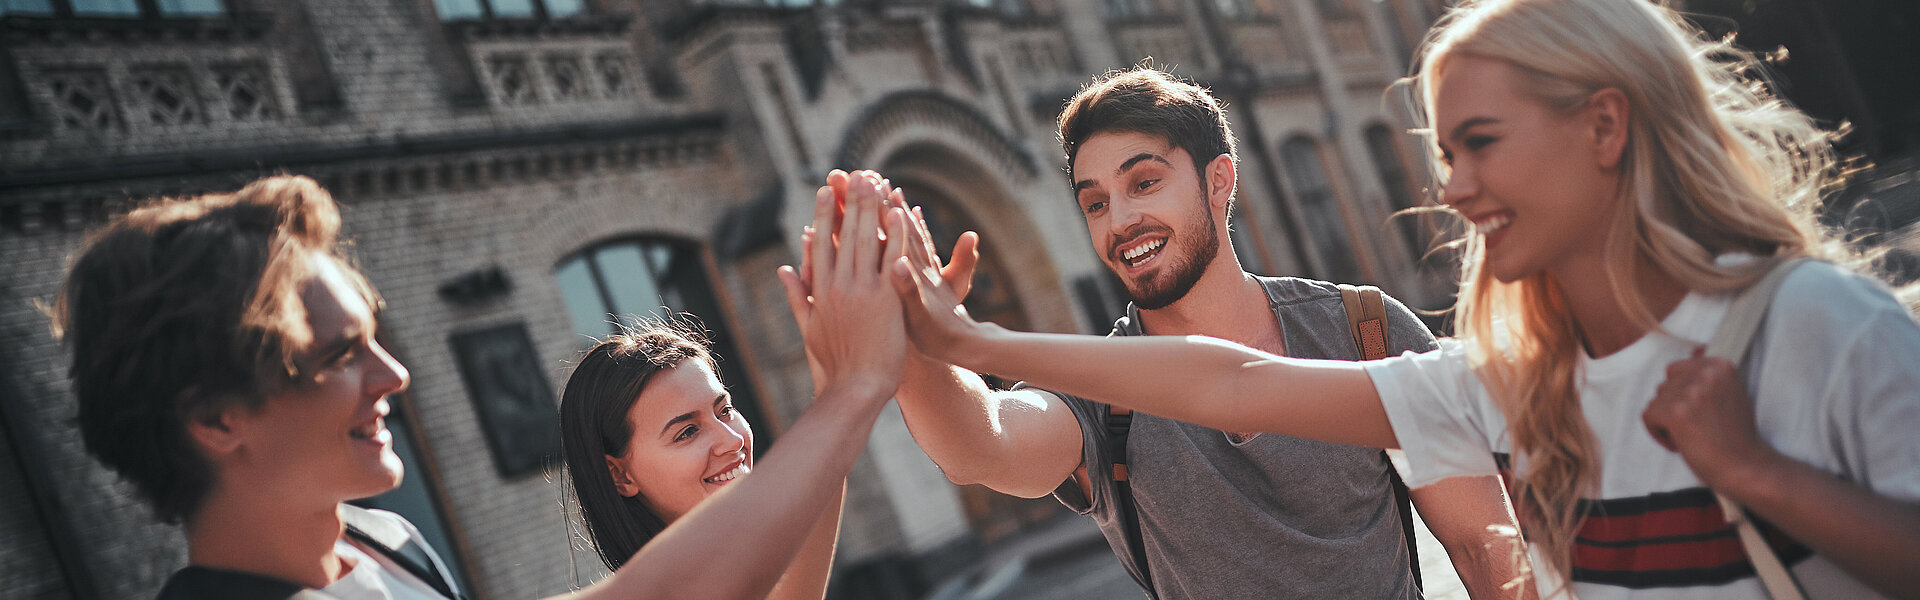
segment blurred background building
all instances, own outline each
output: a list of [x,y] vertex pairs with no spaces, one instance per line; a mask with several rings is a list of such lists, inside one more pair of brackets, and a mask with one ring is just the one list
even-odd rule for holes
[[[435,538],[477,598],[506,599],[557,593],[605,573],[570,525],[555,449],[554,407],[572,358],[616,316],[692,313],[714,334],[725,378],[766,448],[807,404],[810,388],[801,342],[773,271],[795,261],[813,191],[829,168],[878,168],[922,205],[942,243],[969,229],[984,233],[984,259],[969,306],[974,315],[1022,330],[1104,333],[1123,305],[1116,284],[1096,259],[1066,186],[1052,122],[1063,102],[1094,74],[1148,60],[1207,85],[1228,104],[1243,152],[1233,240],[1251,271],[1378,284],[1411,304],[1438,309],[1450,301],[1446,269],[1420,256],[1441,229],[1431,218],[1387,219],[1426,196],[1422,152],[1390,87],[1442,6],[1440,0],[847,0],[801,6],[698,0],[0,0],[0,446],[0,592],[10,598],[132,598],[149,596],[186,558],[178,529],[157,525],[125,485],[86,456],[74,426],[65,355],[33,303],[52,298],[66,260],[92,227],[146,198],[230,189],[274,171],[314,176],[342,202],[353,252],[386,300],[381,340],[414,374],[389,421],[409,470],[404,486],[369,503],[403,512]],[[946,482],[889,408],[850,479],[835,597],[914,597],[979,559],[985,547],[1063,512],[1052,500],[1023,500]],[[1913,10],[1889,0],[1866,12],[1804,0],[1692,2],[1730,29],[1749,22],[1782,26],[1779,42],[1824,47],[1809,98],[1835,101],[1822,117],[1851,119],[1875,141],[1860,151],[1896,164],[1914,151],[1918,123]],[[1904,51],[1905,79],[1889,80],[1887,48],[1860,50],[1862,42]],[[1800,39],[1808,13],[1825,20]]]

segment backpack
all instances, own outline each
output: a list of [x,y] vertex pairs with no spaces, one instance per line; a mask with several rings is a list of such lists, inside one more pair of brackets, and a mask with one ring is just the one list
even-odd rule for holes
[[[1112,458],[1113,470],[1109,475],[1114,489],[1110,497],[1116,507],[1126,547],[1116,549],[1124,567],[1149,598],[1157,598],[1149,567],[1135,504],[1131,493],[1126,460],[1132,413],[1130,409],[1108,405],[1104,420],[1108,435],[1106,453]],[[1351,332],[1364,360],[1376,360],[1388,357],[1387,316],[1382,291],[1375,287],[1339,284]],[[1415,588],[1422,588],[1409,490],[1388,459],[1391,485],[1401,520]]]

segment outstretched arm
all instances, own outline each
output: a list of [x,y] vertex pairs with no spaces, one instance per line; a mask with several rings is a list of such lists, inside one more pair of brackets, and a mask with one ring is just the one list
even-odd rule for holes
[[[876,235],[854,233],[876,231],[882,216],[878,180],[854,183],[846,215],[838,227],[816,221],[815,232],[838,231],[848,243],[837,249],[830,243],[812,244],[813,280],[803,283],[794,269],[783,268],[780,275],[809,349],[825,381],[815,402],[750,474],[725,487],[666,528],[611,577],[575,594],[584,598],[765,598],[794,561],[810,531],[819,529],[824,512],[836,510],[844,482],[882,406],[897,386],[906,343],[900,321],[898,300],[882,280],[881,259],[899,250],[881,248]],[[822,188],[815,202],[834,202],[832,191]],[[817,567],[831,563],[804,559],[796,566]],[[894,210],[886,218],[904,218]]]
[[891,270],[895,289],[900,291],[913,343],[920,351],[959,366],[1021,380],[1072,395],[1095,398],[1161,416],[1227,431],[1264,431],[1334,442],[1389,448],[1398,444],[1371,380],[1358,363],[1284,358],[1217,339],[1199,336],[1154,336],[1123,338],[1016,332],[971,320],[937,270],[917,268],[905,256],[897,256]]

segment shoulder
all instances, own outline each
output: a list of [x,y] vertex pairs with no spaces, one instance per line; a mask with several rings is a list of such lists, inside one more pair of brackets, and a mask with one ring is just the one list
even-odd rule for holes
[[1780,284],[1768,316],[1787,316],[1795,320],[1816,319],[1834,322],[1852,322],[1871,317],[1899,317],[1910,320],[1910,315],[1883,281],[1828,262],[1809,261],[1794,268]]
[[1317,301],[1338,300],[1341,293],[1337,284],[1324,281],[1294,277],[1276,277],[1256,276],[1266,290],[1271,300],[1282,305],[1308,303]]

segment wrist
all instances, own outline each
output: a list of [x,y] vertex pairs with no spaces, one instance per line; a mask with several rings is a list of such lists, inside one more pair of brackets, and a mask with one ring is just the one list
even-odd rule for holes
[[1743,504],[1750,504],[1754,501],[1774,493],[1773,487],[1779,476],[1797,462],[1765,444],[1757,451],[1732,457],[1710,473],[1697,473],[1709,487]]

